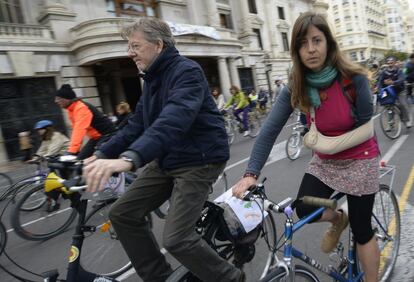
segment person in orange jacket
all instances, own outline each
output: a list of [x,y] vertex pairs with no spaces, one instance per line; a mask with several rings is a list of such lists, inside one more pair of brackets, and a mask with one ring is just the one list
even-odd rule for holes
[[[70,140],[70,144],[67,153],[70,154],[77,155],[78,159],[84,159],[92,155],[96,146],[109,138],[116,130],[112,122],[105,116],[94,106],[79,99],[69,84],[63,84],[60,89],[56,91],[55,103],[62,108],[67,110],[72,126],[72,132]],[[89,141],[81,148],[84,137],[89,137]]]

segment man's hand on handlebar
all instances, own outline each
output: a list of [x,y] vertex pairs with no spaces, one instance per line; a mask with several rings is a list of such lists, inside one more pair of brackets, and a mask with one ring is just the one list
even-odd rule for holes
[[257,184],[257,180],[253,177],[249,177],[244,177],[235,184],[232,189],[233,195],[234,196],[240,199],[243,199],[244,196],[246,191],[252,186],[254,186]]
[[92,193],[103,190],[106,183],[111,176],[115,173],[117,173],[132,170],[132,163],[121,159],[99,159],[91,157],[85,160],[83,171],[83,176],[87,184],[87,191]]

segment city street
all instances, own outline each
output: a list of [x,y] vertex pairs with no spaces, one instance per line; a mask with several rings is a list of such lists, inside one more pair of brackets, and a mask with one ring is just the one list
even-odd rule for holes
[[[386,138],[380,128],[377,117],[376,122],[376,133],[381,151],[381,159],[390,164],[396,166],[396,173],[393,188],[399,200],[402,224],[401,242],[398,260],[391,281],[396,282],[405,282],[414,281],[414,253],[414,243],[412,239],[414,235],[414,195],[412,191],[414,184],[414,159],[413,155],[414,141],[413,129],[407,131],[404,126],[402,135],[398,140],[391,140]],[[33,272],[38,273],[57,268],[63,280],[66,272],[67,258],[72,235],[75,223],[63,234],[44,242],[36,242],[23,240],[14,233],[10,226],[10,209],[7,209],[1,220],[6,226],[8,237],[6,252],[8,256],[21,266]],[[291,131],[291,127],[286,127],[279,136],[267,163],[262,172],[261,178],[266,177],[265,187],[269,198],[277,202],[287,197],[295,197],[304,171],[311,157],[311,151],[305,148],[298,159],[294,161],[287,159],[285,153],[285,143]],[[231,158],[228,162],[226,170],[229,186],[233,185],[243,175],[254,140],[249,137],[238,136],[231,147]],[[329,258],[320,251],[320,240],[324,231],[328,226],[327,224],[313,224],[297,234],[294,240],[301,248],[307,254],[327,265],[332,263]],[[19,275],[35,281],[41,281],[41,277],[36,277],[20,269],[8,260],[3,253],[0,258],[0,263],[8,270]],[[154,215],[154,232],[158,240],[161,238],[163,222]],[[134,272],[130,271],[120,277],[121,281],[141,281]],[[18,281],[0,270],[1,282]],[[283,217],[277,214],[277,234],[281,235]],[[332,279],[314,269],[313,272],[323,281],[332,281]],[[175,268],[179,264],[167,254],[168,259]],[[115,262],[118,254],[110,253],[106,255]],[[256,256],[265,256],[265,253],[256,253]],[[383,179],[384,183],[388,184],[390,179]],[[4,208],[5,202],[0,202],[0,207]],[[88,248],[99,248],[97,245]],[[89,243],[86,238],[85,247]],[[294,121],[290,120],[288,124]]]

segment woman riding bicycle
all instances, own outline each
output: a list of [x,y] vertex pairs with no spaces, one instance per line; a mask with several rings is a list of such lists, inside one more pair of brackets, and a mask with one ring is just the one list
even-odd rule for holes
[[391,85],[393,86],[393,90],[397,93],[399,103],[400,103],[401,116],[401,120],[406,123],[405,124],[408,129],[412,126],[412,121],[410,115],[409,106],[407,102],[407,94],[405,88],[405,76],[403,72],[396,64],[396,59],[393,57],[388,57],[386,61],[388,66],[380,75],[378,79],[377,89],[380,91],[384,88]]
[[[312,12],[308,12],[301,15],[296,21],[292,30],[291,51],[293,66],[289,84],[280,94],[254,145],[246,172],[243,177],[233,188],[233,194],[241,199],[247,189],[255,184],[266,161],[276,139],[295,107],[306,113],[309,124],[311,111],[316,111],[316,124],[320,133],[330,136],[339,136],[369,121],[373,112],[369,83],[363,68],[350,62],[341,52],[325,18]],[[380,254],[371,224],[371,217],[375,194],[379,188],[379,178],[378,163],[379,148],[375,136],[355,146],[334,154],[325,154],[315,151],[300,185],[298,198],[307,195],[328,198],[336,191],[346,192],[349,209],[349,220],[357,245],[358,255],[365,273],[365,281],[372,282],[378,280],[379,259]],[[323,252],[331,252],[336,246],[341,233],[348,225],[348,217],[345,211],[328,209],[315,221],[333,223],[325,234],[321,246]],[[343,86],[346,80],[351,81],[356,96],[351,102]],[[296,210],[300,218],[310,214],[315,208],[301,204]]]
[[[230,91],[232,95],[231,99],[228,101],[224,107],[224,109],[228,109],[230,106],[234,106],[234,111],[233,113],[237,121],[243,124],[243,126],[242,130],[244,131],[244,135],[245,137],[249,135],[248,124],[248,114],[250,110],[250,104],[244,92],[239,89],[238,87],[233,85],[232,87],[231,85]],[[243,112],[243,117],[241,120],[239,114]]]

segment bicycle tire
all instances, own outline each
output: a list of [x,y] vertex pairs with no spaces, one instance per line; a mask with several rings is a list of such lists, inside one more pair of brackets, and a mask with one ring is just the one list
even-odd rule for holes
[[[296,265],[294,270],[295,274],[295,282],[302,282],[306,281],[319,282],[319,280],[315,274],[309,269],[301,265]],[[262,279],[261,278],[260,282],[279,282],[286,281],[286,282],[290,281],[290,277],[287,276],[285,268],[281,267],[279,267],[272,271]]]
[[[227,176],[225,172],[224,172],[218,176],[217,180],[213,183],[212,188],[212,192],[209,198],[213,199],[217,197],[223,193],[228,190],[228,185]],[[161,206],[154,210],[154,212],[159,218],[164,219],[165,219],[168,213],[169,206],[170,204],[169,200],[166,200]]]
[[[21,211],[33,211],[38,209],[42,207],[47,201],[47,197],[43,191],[44,190],[39,190],[31,195],[30,197],[20,208]],[[21,198],[26,193],[23,191],[27,191],[33,187],[34,187],[40,183],[38,181],[34,181],[36,182],[27,183],[21,186],[16,188],[16,192],[14,196],[14,198],[15,202],[19,200],[20,196]],[[44,183],[40,184],[44,186]]]
[[[384,282],[389,281],[390,275],[391,275],[397,259],[400,242],[401,228],[400,213],[397,199],[393,191],[389,187],[388,185],[380,184],[380,189],[376,194],[374,203],[372,223],[380,250],[381,255],[380,262],[379,281]],[[358,272],[362,271],[358,258],[356,257],[356,268]],[[355,254],[357,253],[355,249]]]
[[7,241],[7,233],[4,225],[0,220],[0,255],[2,254],[6,245]]
[[300,155],[302,148],[303,142],[302,137],[299,132],[293,132],[289,137],[286,142],[285,149],[286,154],[288,158],[288,159],[292,160],[292,161],[297,159]]
[[9,190],[13,185],[13,180],[5,173],[0,173],[0,185],[2,194],[0,196],[0,201],[4,200],[7,196],[9,194]]
[[111,278],[116,278],[132,268],[132,265],[120,242],[116,233],[109,219],[109,212],[115,200],[114,199],[106,202],[97,203],[87,215],[85,219],[85,225],[96,227],[95,232],[85,237],[82,247],[80,258],[81,265],[86,271]]
[[392,140],[397,138],[401,135],[402,131],[402,124],[400,116],[400,112],[397,107],[394,105],[392,106],[386,106],[384,110],[380,113],[380,122],[381,128],[385,136]]
[[37,193],[43,190],[44,186],[43,183],[35,186],[26,192],[16,203],[12,208],[11,223],[14,230],[18,236],[24,239],[34,241],[43,241],[54,237],[64,232],[73,222],[77,215],[77,211],[69,206],[71,201],[64,201],[59,210],[52,212],[48,212],[43,208],[39,208],[35,210],[29,211],[22,210],[21,208],[32,195],[33,193]]

